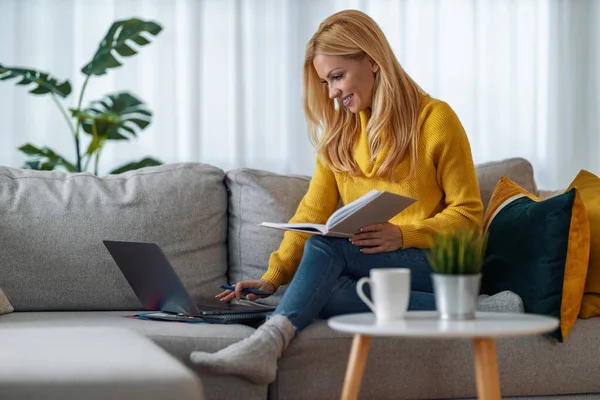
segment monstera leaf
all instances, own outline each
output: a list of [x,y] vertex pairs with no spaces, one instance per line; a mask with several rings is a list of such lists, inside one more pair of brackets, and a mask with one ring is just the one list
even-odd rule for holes
[[154,22],[141,20],[136,18],[131,19],[115,21],[110,28],[100,44],[92,60],[81,69],[82,73],[86,75],[102,75],[106,74],[108,69],[118,67],[122,65],[116,56],[129,57],[138,53],[132,46],[133,42],[140,47],[150,43],[147,37],[142,34],[145,33],[155,36],[163,29],[160,25]]
[[27,85],[34,84],[35,87],[29,92],[37,95],[52,93],[65,99],[71,92],[71,86],[68,80],[67,80],[61,82],[47,73],[35,70],[15,67],[6,67],[0,64],[0,80],[7,80],[15,78],[20,79],[17,83],[17,85]]
[[99,143],[104,140],[126,140],[137,135],[138,132],[144,129],[150,124],[152,115],[143,102],[131,94],[126,92],[111,94],[100,100],[94,102],[87,108],[80,111],[71,109],[72,115],[80,120],[83,128],[86,133],[94,136],[93,140]]
[[56,167],[61,166],[70,172],[74,172],[78,169],[73,164],[69,162],[63,157],[59,155],[48,147],[38,148],[30,144],[27,144],[20,147],[19,150],[28,155],[33,157],[33,159],[26,162],[24,168],[39,170],[54,170]]
[[[125,92],[112,94],[90,104],[88,108],[83,107],[84,94],[89,80],[94,76],[105,75],[109,69],[119,67],[123,59],[137,54],[138,49],[151,43],[151,39],[162,31],[162,27],[156,22],[131,18],[116,21],[112,24],[99,45],[91,61],[84,66],[81,71],[85,76],[75,108],[70,109],[71,116],[56,96],[66,98],[71,92],[71,85],[68,80],[61,81],[47,73],[20,67],[6,67],[0,63],[0,81],[15,79],[17,85],[30,85],[30,93],[39,95],[50,94],[66,122],[75,142],[75,166],[48,147],[37,147],[27,143],[18,149],[28,155],[25,168],[41,170],[52,170],[59,167],[74,172],[86,171],[93,160],[94,173],[98,175],[99,161],[106,140],[127,140],[135,136],[150,124],[152,115],[143,102],[131,94]],[[159,161],[148,157],[139,161],[131,162],[116,169],[111,173],[118,173],[147,166],[160,165]],[[91,136],[87,149],[83,154],[81,129]],[[36,113],[33,108],[28,115]],[[76,119],[75,125],[72,118]]]
[[162,165],[162,162],[152,158],[148,157],[138,161],[129,163],[113,170],[109,174],[120,174],[127,171],[134,170],[145,167]]

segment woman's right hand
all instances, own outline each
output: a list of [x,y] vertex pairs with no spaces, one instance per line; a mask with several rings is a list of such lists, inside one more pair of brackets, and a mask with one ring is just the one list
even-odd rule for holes
[[273,293],[276,291],[276,287],[272,283],[265,280],[247,280],[235,284],[235,290],[226,290],[222,292],[215,296],[218,299],[223,302],[227,302],[231,301],[235,296],[238,300],[244,295],[249,300],[255,300],[261,298],[269,297],[271,295],[261,295],[250,293],[243,293],[242,290],[244,288],[249,288],[261,290],[266,291]]

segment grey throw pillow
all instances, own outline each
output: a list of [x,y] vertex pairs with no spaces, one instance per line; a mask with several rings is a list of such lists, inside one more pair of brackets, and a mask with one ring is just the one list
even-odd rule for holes
[[524,313],[524,308],[523,301],[520,296],[513,292],[507,290],[495,294],[491,296],[485,295],[480,295],[478,298],[477,307],[477,311],[492,312],[501,312]]
[[0,290],[0,315],[2,315],[10,313],[14,311],[14,309],[10,303],[8,299],[2,290],[1,288]]

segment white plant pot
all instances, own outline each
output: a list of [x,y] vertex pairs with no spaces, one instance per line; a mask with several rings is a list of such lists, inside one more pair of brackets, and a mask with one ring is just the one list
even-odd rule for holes
[[437,274],[433,273],[432,277],[435,296],[436,307],[441,319],[448,320],[469,320],[475,318],[476,307],[480,289],[481,274],[471,275],[457,275]]

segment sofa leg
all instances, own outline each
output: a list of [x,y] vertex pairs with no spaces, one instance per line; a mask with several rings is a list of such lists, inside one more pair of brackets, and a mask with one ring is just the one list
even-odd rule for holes
[[481,400],[500,400],[500,390],[498,370],[496,351],[494,339],[490,338],[476,338],[474,341],[474,346],[475,368],[477,385],[478,397]]
[[354,400],[358,398],[361,383],[367,359],[371,341],[371,336],[363,335],[355,335],[353,341],[348,364],[341,398],[344,400]]

